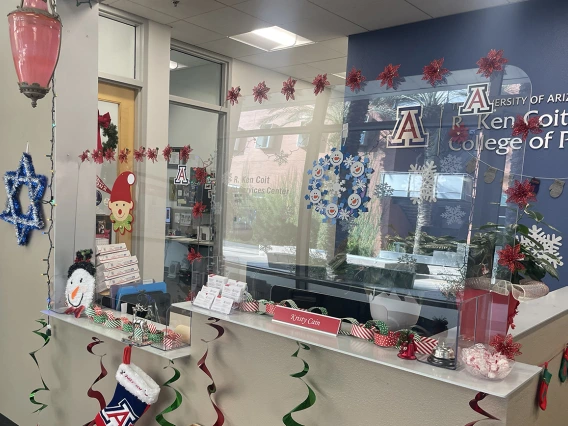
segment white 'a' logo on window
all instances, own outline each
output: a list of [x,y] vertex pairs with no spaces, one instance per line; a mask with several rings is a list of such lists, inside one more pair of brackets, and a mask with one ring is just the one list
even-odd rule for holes
[[178,165],[178,170],[174,183],[180,185],[188,185],[189,181],[187,177],[187,166],[185,165]]
[[393,132],[387,139],[387,148],[404,148],[427,147],[428,145],[429,134],[424,131],[422,120],[422,106],[397,107],[397,120]]

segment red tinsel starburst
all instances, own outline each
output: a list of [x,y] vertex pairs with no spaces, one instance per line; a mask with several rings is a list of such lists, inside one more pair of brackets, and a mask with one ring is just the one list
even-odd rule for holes
[[346,78],[346,86],[350,87],[351,91],[353,92],[357,90],[358,91],[361,89],[362,85],[366,79],[366,77],[362,75],[361,69],[356,69],[354,65],[351,70],[348,74]]
[[134,150],[134,154],[135,161],[141,162],[146,156],[146,149],[145,147],[141,147],[137,150]]
[[192,264],[193,262],[202,258],[202,255],[198,252],[196,252],[194,248],[191,248],[187,256],[187,258],[190,262]]
[[157,161],[158,153],[158,148],[153,149],[149,148],[147,151],[147,156],[148,160],[151,160],[153,164],[154,163]]
[[89,156],[90,152],[89,150],[85,150],[79,157],[80,158],[82,163],[87,160],[88,161],[90,162],[90,158]]
[[498,251],[499,260],[498,261],[499,265],[505,266],[513,273],[520,270],[525,270],[525,266],[518,261],[524,259],[525,255],[520,252],[521,247],[519,243],[513,247],[509,245],[507,245],[502,249]]
[[182,147],[179,154],[181,162],[185,163],[188,161],[190,154],[193,150],[190,146],[191,145],[187,145],[183,147]]
[[121,163],[127,163],[128,161],[129,149],[123,149],[119,151],[118,158],[120,162]]
[[206,209],[206,206],[201,202],[196,202],[193,207],[193,217],[197,218],[201,218]]
[[512,203],[516,204],[521,209],[525,209],[529,202],[535,202],[537,201],[533,186],[527,178],[524,182],[520,182],[516,179],[513,186],[508,188],[505,192],[508,196],[506,203]]
[[533,116],[528,119],[527,123],[522,115],[518,115],[514,124],[513,129],[512,136],[520,136],[523,141],[525,141],[529,134],[529,132],[533,134],[539,134],[543,131],[540,125],[540,116]]
[[195,178],[197,182],[201,184],[205,184],[207,179],[207,173],[206,168],[196,167],[195,169],[194,167],[195,174]]
[[468,140],[469,134],[469,129],[464,124],[460,124],[460,125],[453,127],[452,128],[448,133],[449,136],[451,141],[456,143],[460,143],[460,144]]
[[477,74],[483,74],[487,79],[496,71],[503,71],[506,63],[508,63],[508,59],[504,58],[503,57],[504,50],[499,50],[491,49],[486,57],[481,57],[477,63],[479,67]]
[[162,154],[163,156],[166,161],[169,162],[171,157],[172,149],[169,144],[163,149]]
[[514,360],[516,356],[523,354],[520,350],[522,346],[520,343],[514,343],[512,335],[508,334],[507,336],[500,335],[496,335],[491,339],[490,344],[498,352],[506,356],[509,360]]
[[382,87],[386,84],[388,88],[395,88],[396,84],[396,79],[400,77],[398,71],[401,65],[400,64],[396,65],[390,64],[385,67],[383,71],[378,75],[377,80],[380,80],[381,82],[380,86]]
[[97,164],[102,164],[104,160],[103,151],[98,149],[94,149],[92,155],[93,161]]
[[116,161],[115,156],[115,150],[113,149],[107,148],[109,149],[104,150],[104,157],[109,163],[113,161]]
[[285,81],[283,82],[283,86],[281,90],[281,93],[285,95],[287,101],[290,99],[295,100],[295,96],[294,95],[295,91],[295,87],[294,87],[297,81],[297,80],[293,79],[290,77]]
[[265,81],[263,81],[253,88],[253,91],[254,101],[260,103],[261,105],[263,100],[268,100],[267,92],[268,93],[270,89],[270,88],[266,86],[266,85]]
[[431,85],[433,87],[440,83],[444,83],[446,79],[446,75],[450,73],[449,69],[443,68],[444,58],[442,58],[433,60],[430,64],[423,66],[423,75],[422,80],[428,81]]
[[232,86],[230,90],[228,90],[226,100],[229,101],[232,106],[239,103],[238,102],[238,98],[243,95],[239,95],[241,90],[240,86],[236,86],[238,87],[233,87]]
[[314,88],[314,93],[317,97],[318,94],[323,92],[326,86],[330,85],[330,83],[327,78],[327,73],[325,74],[318,74],[314,79],[312,83],[315,87]]

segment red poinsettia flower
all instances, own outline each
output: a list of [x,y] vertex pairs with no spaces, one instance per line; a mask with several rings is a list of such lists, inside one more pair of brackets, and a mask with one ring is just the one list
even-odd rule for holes
[[527,178],[526,180],[521,183],[517,180],[514,181],[514,185],[508,188],[505,192],[508,196],[506,203],[512,203],[517,204],[520,209],[525,209],[529,202],[537,202],[536,195],[534,191],[534,187]]
[[523,141],[527,141],[526,140],[529,134],[529,132],[533,134],[539,134],[543,131],[541,127],[540,120],[540,116],[534,116],[529,118],[527,123],[522,115],[518,115],[514,124],[513,129],[512,136],[520,136]]
[[491,49],[487,56],[480,58],[477,64],[479,67],[477,74],[483,74],[487,79],[496,71],[503,71],[506,63],[508,63],[508,59],[504,58],[503,57],[504,50],[499,50]]
[[104,159],[102,150],[96,149],[94,149],[92,154],[93,160],[96,164],[102,164]]
[[285,95],[287,101],[290,99],[295,100],[295,96],[294,95],[295,91],[295,87],[294,87],[297,81],[297,80],[293,79],[290,77],[285,81],[283,82],[283,86],[281,90],[281,93]]
[[380,86],[382,87],[386,84],[388,88],[395,88],[396,83],[396,79],[400,77],[398,71],[401,65],[394,65],[390,64],[385,67],[383,71],[378,75],[377,80],[380,80],[381,82]]
[[113,161],[116,161],[115,156],[115,150],[110,148],[105,150],[104,151],[104,157],[109,163]]
[[241,88],[238,86],[236,87],[231,87],[227,94],[226,100],[229,101],[232,106],[239,103],[238,102],[238,98],[243,95],[240,95]]
[[121,164],[122,163],[127,163],[128,161],[128,159],[129,149],[121,149],[119,153],[118,158]]
[[171,157],[172,149],[169,144],[163,149],[162,154],[163,156],[166,161],[169,162]]
[[134,150],[134,155],[135,161],[141,162],[146,156],[146,149],[145,147],[141,147],[137,150]]
[[356,69],[354,65],[351,70],[348,74],[346,78],[346,86],[350,87],[351,91],[353,92],[357,90],[358,91],[361,89],[362,85],[366,79],[366,77],[362,75],[361,69]]
[[446,77],[445,76],[450,73],[449,69],[443,68],[444,58],[434,60],[429,64],[423,67],[423,75],[422,80],[428,81],[434,88],[437,84],[445,82]]
[[509,245],[507,245],[502,249],[498,251],[499,260],[498,261],[498,265],[505,266],[513,273],[520,270],[524,270],[525,266],[518,261],[524,259],[525,255],[520,252],[521,247],[519,243],[513,247]]
[[509,334],[510,335],[505,336],[501,335],[496,335],[491,339],[490,344],[498,352],[506,356],[509,360],[514,360],[517,355],[522,355],[521,349],[522,345],[518,343],[513,342],[513,336]]
[[158,153],[158,148],[154,149],[149,148],[147,151],[147,158],[153,162],[151,163],[155,163],[157,161]]
[[194,248],[191,248],[187,256],[187,258],[190,262],[192,264],[193,262],[202,258],[202,255],[198,252],[196,252]]
[[180,150],[180,154],[179,154],[181,162],[185,163],[188,161],[190,154],[193,150],[190,146],[191,145],[186,145]]
[[259,103],[261,105],[263,100],[268,100],[267,92],[268,93],[270,89],[270,88],[266,86],[266,85],[265,81],[263,81],[253,88],[253,91],[254,101]]
[[325,74],[318,74],[314,79],[312,83],[315,87],[314,88],[314,93],[317,97],[318,94],[323,92],[326,86],[330,85],[330,83],[327,78],[327,73]]
[[193,207],[193,217],[198,218],[202,217],[206,209],[206,206],[201,202],[196,202]]
[[196,167],[195,169],[194,167],[195,174],[195,178],[197,182],[201,184],[205,184],[207,180],[207,173],[206,168],[204,168]]
[[89,150],[85,150],[79,157],[80,158],[82,163],[87,160],[88,161],[90,162],[90,155],[89,157],[90,152]]
[[466,141],[469,137],[469,128],[464,125],[465,124],[460,124],[460,125],[452,127],[452,128],[448,133],[452,142],[458,143],[460,144]]

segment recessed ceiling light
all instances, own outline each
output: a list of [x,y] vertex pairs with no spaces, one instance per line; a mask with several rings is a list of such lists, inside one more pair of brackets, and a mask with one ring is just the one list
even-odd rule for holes
[[342,72],[342,73],[331,74],[333,75],[343,79],[346,79],[346,72]]
[[266,51],[272,51],[286,49],[314,43],[314,42],[277,26],[272,26],[229,37],[229,38],[260,49]]

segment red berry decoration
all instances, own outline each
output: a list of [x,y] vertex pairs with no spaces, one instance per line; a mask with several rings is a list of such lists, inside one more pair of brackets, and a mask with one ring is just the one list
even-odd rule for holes
[[527,178],[526,180],[521,183],[517,180],[514,181],[514,185],[506,190],[505,192],[508,196],[506,203],[512,203],[516,204],[521,209],[525,209],[529,202],[535,202],[537,201],[533,186]]
[[206,209],[206,206],[201,202],[196,202],[193,207],[193,217],[197,218],[201,218]]
[[153,162],[151,163],[155,163],[157,161],[158,153],[158,148],[154,149],[149,148],[147,152],[147,158]]
[[381,82],[380,86],[382,87],[386,84],[388,88],[396,88],[397,80],[400,76],[399,75],[398,70],[401,65],[394,65],[390,64],[385,67],[383,71],[378,75],[377,80],[380,80]]
[[263,100],[268,100],[267,92],[268,93],[270,89],[270,88],[266,86],[266,85],[265,81],[263,81],[253,88],[253,91],[254,101],[259,103],[261,105]]
[[452,142],[458,143],[460,144],[468,140],[469,134],[469,128],[464,125],[465,124],[460,124],[460,125],[452,127],[452,128],[448,133]]
[[187,145],[181,148],[179,156],[182,163],[186,163],[188,161],[190,154],[193,150],[190,146],[191,145]]
[[509,334],[506,336],[500,335],[496,335],[491,339],[490,344],[498,352],[506,356],[509,360],[514,360],[516,356],[523,354],[520,351],[522,344],[513,342],[513,336]]
[[295,100],[294,94],[295,92],[295,87],[294,87],[297,81],[297,80],[293,79],[290,77],[285,81],[283,82],[283,86],[281,90],[281,93],[285,95],[287,101],[290,99]]
[[240,95],[241,88],[238,86],[236,87],[231,87],[227,94],[226,100],[228,100],[232,106],[239,103],[238,102],[238,98],[243,95]]
[[521,263],[519,261],[524,259],[525,256],[520,251],[521,246],[518,244],[513,247],[509,245],[507,245],[502,249],[498,251],[499,261],[498,259],[498,264],[507,267],[513,274],[517,271],[524,270],[525,266]]
[[533,134],[539,134],[543,131],[541,127],[540,120],[540,116],[534,116],[529,118],[527,123],[522,115],[518,115],[514,124],[513,129],[512,136],[520,136],[523,141],[527,141],[526,140],[529,134],[529,132]]
[[503,57],[504,50],[499,50],[491,49],[487,56],[480,58],[477,64],[479,67],[477,74],[483,74],[488,79],[494,72],[499,71],[503,71],[506,63],[508,63],[508,59],[504,58]]
[[326,86],[330,85],[330,83],[327,78],[327,73],[325,74],[318,74],[314,79],[312,83],[315,87],[314,88],[314,93],[317,97],[318,94],[323,92]]
[[190,262],[191,264],[196,260],[198,260],[202,258],[202,255],[198,252],[196,252],[194,248],[191,248],[187,256],[187,258]]
[[169,144],[163,149],[162,154],[163,156],[166,161],[169,162],[171,157],[172,149]]
[[362,85],[366,79],[362,74],[361,69],[358,70],[353,66],[351,70],[348,74],[346,78],[346,86],[350,88],[352,92],[361,90]]
[[429,64],[423,67],[423,75],[422,80],[428,81],[433,88],[440,83],[446,83],[446,77],[444,77],[450,73],[449,69],[443,68],[444,58],[434,60]]
[[109,163],[113,161],[116,161],[115,156],[115,150],[109,148],[104,151],[104,157]]
[[146,157],[146,149],[145,147],[141,147],[137,150],[134,150],[133,156],[134,154],[135,161],[140,162]]

